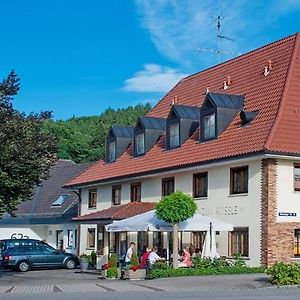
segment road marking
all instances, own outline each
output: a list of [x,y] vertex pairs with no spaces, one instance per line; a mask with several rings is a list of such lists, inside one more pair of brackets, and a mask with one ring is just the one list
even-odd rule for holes
[[50,285],[45,286],[47,285],[43,286],[16,286],[11,289],[9,293],[11,294],[28,293],[46,293],[53,292],[53,287],[52,285],[48,286]]
[[117,291],[108,287],[106,287],[96,283],[96,285],[102,288],[107,291]]
[[133,283],[129,283],[132,285],[143,287],[157,292],[164,292],[165,290],[160,288],[149,286],[141,284]]
[[0,293],[10,293],[11,291],[14,287],[13,286],[9,288],[7,287],[0,287]]

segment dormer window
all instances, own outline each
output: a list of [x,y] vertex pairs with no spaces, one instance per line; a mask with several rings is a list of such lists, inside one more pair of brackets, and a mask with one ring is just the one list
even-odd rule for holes
[[179,105],[173,105],[170,111],[167,119],[166,142],[166,149],[172,149],[177,148],[184,144],[192,135],[199,126],[199,121],[200,109],[199,107]]
[[140,134],[139,134],[135,136],[135,151],[136,155],[141,155],[145,153],[145,137],[144,133]]
[[108,158],[109,162],[114,162],[116,159],[116,144],[115,142],[111,142],[108,147]]
[[137,157],[143,155],[149,151],[157,142],[158,138],[165,133],[166,123],[166,119],[153,117],[140,116],[137,120],[134,130],[133,146],[134,152],[133,150],[133,155]]
[[204,139],[206,140],[210,139],[215,138],[216,134],[215,119],[215,113],[214,113],[206,116],[204,116]]
[[200,142],[212,140],[217,138],[224,132],[239,113],[243,110],[244,96],[238,95],[223,94],[217,93],[213,93],[209,92],[205,97],[205,99],[201,106],[200,117]]
[[180,144],[179,126],[179,122],[177,122],[175,123],[170,125],[169,144],[170,148],[174,148],[179,146]]
[[107,163],[111,163],[115,161],[125,152],[128,147],[132,142],[133,136],[133,127],[118,125],[112,125],[110,128],[106,137],[105,148],[105,162]]

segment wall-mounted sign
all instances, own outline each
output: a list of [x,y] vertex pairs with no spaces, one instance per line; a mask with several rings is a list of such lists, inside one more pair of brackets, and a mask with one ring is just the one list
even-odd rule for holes
[[296,217],[297,215],[297,213],[291,212],[279,212],[278,214],[279,216],[290,217]]

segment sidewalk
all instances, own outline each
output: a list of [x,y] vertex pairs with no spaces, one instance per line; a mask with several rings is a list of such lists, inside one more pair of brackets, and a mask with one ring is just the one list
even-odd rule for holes
[[101,293],[110,292],[172,292],[193,291],[232,290],[244,290],[264,288],[272,286],[268,283],[268,277],[264,274],[223,275],[213,276],[185,277],[170,278],[151,280],[138,281],[110,280],[98,279],[96,274],[79,274],[74,272],[67,272],[63,270],[59,270],[55,273],[47,271],[36,271],[25,273],[1,273],[0,288],[0,294],[40,293],[81,292],[90,292],[92,291]]

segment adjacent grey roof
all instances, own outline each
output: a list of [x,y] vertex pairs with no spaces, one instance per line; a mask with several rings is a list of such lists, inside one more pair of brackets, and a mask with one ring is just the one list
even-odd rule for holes
[[113,133],[115,137],[128,138],[132,138],[134,135],[134,127],[118,125],[113,125],[112,127],[111,125],[111,130]]
[[143,127],[147,129],[164,130],[165,130],[166,126],[166,119],[163,118],[149,117],[142,116],[138,118],[137,125],[139,121]]
[[179,118],[186,119],[196,120],[199,121],[200,115],[200,109],[199,107],[191,106],[177,105],[173,105],[171,109],[171,113],[173,111]]
[[234,109],[238,109],[243,110],[244,96],[239,95],[235,95],[216,93],[208,93],[206,97],[208,97],[217,107]]
[[[14,213],[16,217],[5,215],[0,219],[0,224],[13,224],[28,223],[32,224],[37,223],[42,224],[53,223],[53,219],[57,223],[59,218],[63,218],[69,216],[68,220],[70,220],[77,215],[78,196],[73,192],[62,187],[65,183],[86,170],[92,163],[76,164],[69,160],[58,160],[56,164],[50,170],[50,175],[48,179],[42,181],[40,185],[35,187],[32,199],[20,203],[17,209]],[[52,207],[52,204],[62,195],[68,195],[67,199],[63,202],[61,206]]]

